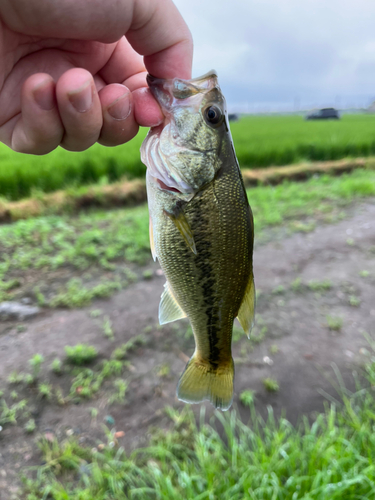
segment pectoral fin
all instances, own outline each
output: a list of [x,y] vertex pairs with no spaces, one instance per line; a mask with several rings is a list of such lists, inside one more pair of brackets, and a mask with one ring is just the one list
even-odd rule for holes
[[152,256],[154,261],[156,261],[157,256],[156,253],[154,240],[153,231],[153,225],[152,220],[150,215],[149,220],[149,233],[150,245]]
[[243,329],[249,338],[251,330],[254,324],[255,302],[255,287],[252,273],[246,288],[245,294],[241,305],[237,317]]
[[181,210],[177,215],[164,211],[164,212],[173,222],[181,234],[189,248],[191,249],[194,254],[197,254],[194,238],[192,231],[184,213]]
[[175,321],[186,317],[186,313],[182,310],[170,289],[168,282],[166,282],[164,286],[165,288],[163,293],[161,297],[159,308],[159,321],[160,325]]

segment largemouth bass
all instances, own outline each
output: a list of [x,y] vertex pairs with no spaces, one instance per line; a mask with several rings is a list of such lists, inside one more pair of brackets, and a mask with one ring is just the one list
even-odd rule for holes
[[150,219],[150,240],[153,257],[158,259],[167,279],[159,308],[159,322],[163,324],[188,316],[195,336],[196,349],[178,382],[177,397],[186,403],[198,403],[208,399],[217,409],[228,410],[233,400],[234,365],[231,352],[233,321],[237,317],[245,332],[249,335],[253,324],[255,299],[252,262],[253,246],[253,219],[231,137],[225,101],[219,86],[217,74],[213,71],[201,77],[190,80],[175,79],[165,80],[148,76],[148,85],[162,109],[165,119],[161,125],[150,130],[141,148],[142,161],[147,167],[147,189]]

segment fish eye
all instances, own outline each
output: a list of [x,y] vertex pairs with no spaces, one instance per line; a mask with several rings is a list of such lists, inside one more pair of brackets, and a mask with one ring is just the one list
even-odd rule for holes
[[220,108],[214,105],[212,105],[205,109],[205,110],[204,114],[206,122],[210,125],[216,126],[220,124],[221,124],[224,115]]

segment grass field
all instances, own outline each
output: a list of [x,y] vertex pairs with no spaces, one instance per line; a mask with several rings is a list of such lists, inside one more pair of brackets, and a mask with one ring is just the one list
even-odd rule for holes
[[[263,167],[288,164],[306,160],[311,161],[337,159],[347,157],[367,156],[375,154],[375,115],[344,115],[341,121],[306,121],[300,116],[254,116],[244,117],[239,121],[231,125],[233,138],[241,167]],[[13,152],[4,145],[0,145],[0,196],[13,200],[24,198],[38,191],[49,192],[72,186],[86,185],[101,182],[113,182],[124,176],[129,178],[144,176],[145,169],[140,160],[139,148],[146,134],[146,129],[142,129],[136,138],[128,144],[115,148],[107,148],[97,145],[82,153],[74,153],[59,149],[43,157],[28,156]]]
[[333,160],[348,157],[367,156],[375,154],[375,115],[344,115],[340,121],[305,121],[301,116],[262,116],[248,117],[231,125],[235,145],[238,158],[242,167],[265,167],[271,165],[284,165],[301,161],[320,161]]

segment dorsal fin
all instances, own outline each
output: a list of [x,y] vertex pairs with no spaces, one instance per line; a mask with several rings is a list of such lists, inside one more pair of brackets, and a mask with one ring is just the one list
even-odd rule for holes
[[163,293],[161,297],[159,308],[159,321],[160,325],[175,321],[186,317],[185,312],[181,308],[174,296],[167,281],[164,286],[165,288]]

